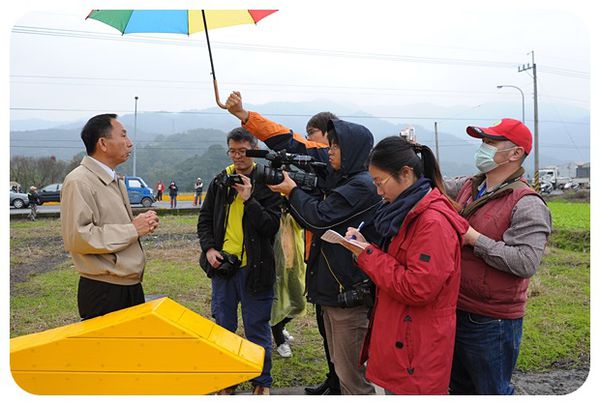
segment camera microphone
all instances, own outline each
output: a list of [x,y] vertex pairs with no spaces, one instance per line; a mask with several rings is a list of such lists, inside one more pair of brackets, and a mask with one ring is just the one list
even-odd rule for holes
[[248,149],[245,155],[248,157],[260,158],[264,158],[271,152],[266,150]]

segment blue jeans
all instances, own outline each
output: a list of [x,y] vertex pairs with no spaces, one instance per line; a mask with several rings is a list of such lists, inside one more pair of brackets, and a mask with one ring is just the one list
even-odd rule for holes
[[514,387],[511,383],[512,374],[518,358],[522,332],[522,318],[512,320],[506,319],[498,319],[457,310],[457,327],[450,386],[450,394],[466,395],[471,394],[498,395],[514,395]]
[[246,338],[265,349],[265,356],[262,374],[258,377],[251,380],[253,384],[268,387],[272,385],[271,366],[272,345],[270,320],[271,310],[274,294],[272,288],[261,293],[253,294],[247,291],[246,287],[249,269],[241,268],[231,278],[225,279],[216,275],[212,279],[212,299],[211,306],[212,314],[217,324],[235,333],[238,325],[238,305],[241,304],[243,324]]

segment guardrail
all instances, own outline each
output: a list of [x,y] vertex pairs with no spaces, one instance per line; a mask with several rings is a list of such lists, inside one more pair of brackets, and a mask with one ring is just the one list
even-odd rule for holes
[[[200,207],[173,208],[165,207],[154,207],[132,207],[132,211],[134,215],[145,212],[149,210],[153,210],[157,212],[159,216],[170,215],[188,215],[192,213],[198,214]],[[42,212],[38,211],[37,218],[60,218],[60,212]],[[10,220],[28,220],[29,212],[25,212],[21,213],[10,213]]]

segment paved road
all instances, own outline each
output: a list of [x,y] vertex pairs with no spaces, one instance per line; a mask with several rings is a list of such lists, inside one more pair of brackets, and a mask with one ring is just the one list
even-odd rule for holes
[[[60,210],[60,204],[51,203],[38,206],[38,213],[58,213]],[[152,205],[152,208],[159,209],[170,209],[170,202],[160,201],[162,202],[157,202]],[[183,208],[190,209],[199,207],[193,207],[193,201],[178,201],[177,208]],[[30,212],[29,208],[21,209],[16,209],[10,206],[10,215],[19,214],[27,214]],[[142,205],[132,205],[132,208],[142,208]]]

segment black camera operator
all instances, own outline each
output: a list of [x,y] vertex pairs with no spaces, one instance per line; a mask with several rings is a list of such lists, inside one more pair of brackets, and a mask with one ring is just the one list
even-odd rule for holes
[[[271,149],[278,151],[286,150],[289,152],[309,155],[319,162],[327,163],[329,147],[327,137],[327,124],[329,120],[339,118],[329,111],[320,112],[312,116],[306,124],[306,135],[295,132],[287,127],[271,120],[256,112],[245,110],[242,101],[242,96],[240,92],[232,92],[226,102],[228,110],[232,115],[240,119],[241,125],[262,141]],[[324,352],[328,367],[326,378],[323,382],[315,386],[305,387],[305,394],[310,395],[340,395],[340,383],[330,356],[326,336],[321,305],[315,304],[315,314],[319,332],[323,339]],[[304,255],[306,262],[309,256],[312,237],[312,233],[305,227],[305,251]],[[321,190],[317,188],[312,194],[322,197]]]
[[[280,225],[280,195],[271,191],[263,184],[252,183],[252,179],[260,168],[246,152],[257,148],[258,141],[244,128],[236,128],[227,135],[228,154],[233,163],[214,178],[209,187],[199,214],[197,229],[201,248],[200,265],[212,280],[212,314],[218,324],[233,332],[237,329],[237,307],[241,304],[245,335],[247,339],[265,348],[265,358],[262,375],[252,380],[255,394],[268,394],[272,381],[270,372],[272,347],[270,320],[275,276],[275,263],[273,249],[274,239]],[[221,393],[228,394],[233,393],[235,387],[229,387]]]
[[369,295],[363,287],[368,277],[353,262],[351,253],[340,245],[323,242],[319,237],[330,228],[344,235],[349,226],[355,227],[362,222],[370,219],[382,201],[378,194],[366,167],[369,152],[373,145],[373,136],[365,126],[339,120],[330,120],[327,127],[328,138],[330,143],[329,152],[330,173],[326,179],[331,188],[324,199],[312,195],[299,188],[286,172],[282,183],[268,186],[271,190],[283,193],[289,200],[290,212],[313,233],[307,271],[307,287],[309,300],[322,306],[325,327],[329,349],[341,386],[342,394],[374,394],[374,388],[365,379],[364,366],[358,366],[361,347],[368,328]]

